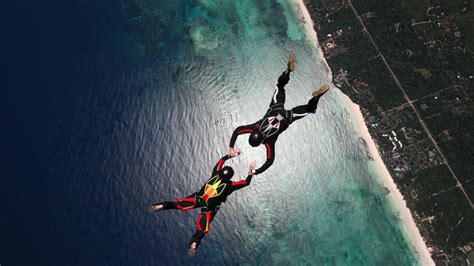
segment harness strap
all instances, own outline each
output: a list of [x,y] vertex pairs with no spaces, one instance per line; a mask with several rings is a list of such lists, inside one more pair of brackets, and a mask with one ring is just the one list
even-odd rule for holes
[[272,111],[280,109],[284,109],[284,104],[282,103],[279,103],[275,104],[270,107],[269,106],[269,111]]

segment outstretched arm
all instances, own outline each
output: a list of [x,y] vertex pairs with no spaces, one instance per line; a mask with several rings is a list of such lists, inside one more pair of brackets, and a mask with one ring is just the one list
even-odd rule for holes
[[257,123],[241,126],[237,127],[234,131],[231,138],[229,146],[229,155],[234,156],[235,156],[235,153],[238,153],[238,150],[235,150],[234,147],[238,135],[251,133],[256,131],[258,123],[257,121]]
[[234,131],[231,138],[229,146],[231,148],[233,148],[238,135],[251,133],[256,131],[257,126],[256,126],[258,122],[256,123],[237,127]]
[[222,168],[223,165],[225,161],[229,159],[230,158],[232,157],[228,155],[226,155],[220,159],[214,167],[213,169],[212,176],[216,175]]
[[250,164],[248,175],[246,179],[244,180],[233,182],[231,183],[232,189],[232,191],[234,191],[245,187],[249,185],[251,182],[253,175],[252,170],[255,169],[256,165],[254,161],[253,163]]
[[265,145],[267,153],[267,161],[259,168],[255,170],[255,174],[259,174],[263,172],[270,167],[273,163],[275,155],[274,143],[272,142],[270,143],[266,143]]

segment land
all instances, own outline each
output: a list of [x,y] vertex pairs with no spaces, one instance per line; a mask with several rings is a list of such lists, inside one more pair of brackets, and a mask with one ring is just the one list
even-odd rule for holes
[[474,135],[474,103],[474,2],[464,0],[438,1],[422,0],[304,0],[311,14],[321,47],[333,74],[333,83],[360,106],[368,128],[377,145],[380,155],[403,196],[436,264],[441,265],[461,265],[474,264],[474,175]]

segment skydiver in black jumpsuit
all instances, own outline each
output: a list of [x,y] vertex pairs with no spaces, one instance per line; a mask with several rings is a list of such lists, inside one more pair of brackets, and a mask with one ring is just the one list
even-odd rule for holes
[[220,207],[221,203],[225,202],[227,197],[233,192],[249,185],[254,174],[251,172],[255,167],[255,163],[251,163],[248,175],[245,180],[234,182],[230,181],[234,173],[232,168],[228,166],[222,167],[225,161],[232,156],[226,155],[220,159],[214,168],[211,176],[200,190],[192,194],[187,197],[178,199],[174,201],[170,201],[157,203],[149,207],[149,212],[152,213],[163,210],[174,209],[185,211],[196,208],[201,208],[201,212],[198,217],[196,222],[197,226],[197,230],[190,240],[188,248],[188,255],[190,256],[194,255],[202,239],[208,233],[210,224]]
[[284,86],[289,82],[290,76],[290,72],[294,71],[296,66],[296,59],[294,54],[290,54],[288,62],[288,68],[281,75],[278,80],[277,87],[274,93],[268,110],[264,117],[255,123],[238,127],[234,131],[230,141],[229,150],[229,156],[238,153],[238,149],[234,149],[234,145],[238,135],[250,133],[249,142],[251,146],[256,147],[261,144],[265,145],[267,152],[267,161],[259,168],[253,171],[254,174],[259,174],[263,172],[271,166],[274,160],[275,154],[275,150],[274,146],[280,134],[287,129],[289,125],[295,121],[304,117],[310,113],[315,113],[319,99],[323,95],[329,90],[329,85],[324,85],[318,90],[312,93],[313,98],[309,100],[308,104],[299,106],[289,110],[284,110],[285,94]]

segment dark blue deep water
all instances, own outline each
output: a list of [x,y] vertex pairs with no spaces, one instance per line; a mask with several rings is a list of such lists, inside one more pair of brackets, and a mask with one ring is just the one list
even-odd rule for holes
[[[0,189],[2,212],[0,216],[0,265],[234,265],[238,264],[265,265],[416,265],[416,259],[374,174],[369,170],[367,153],[351,122],[351,117],[334,90],[323,97],[318,112],[291,126],[279,139],[276,162],[268,171],[255,178],[251,186],[232,195],[218,213],[196,256],[190,259],[186,255],[186,246],[194,230],[197,211],[182,212],[170,211],[151,216],[145,210],[152,203],[189,195],[205,181],[219,157],[225,154],[232,130],[238,125],[254,122],[262,116],[271,97],[276,79],[284,68],[288,51],[296,51],[299,57],[298,69],[288,86],[287,99],[289,107],[306,102],[312,90],[330,81],[328,72],[289,1],[126,1],[71,1],[10,2],[2,5],[2,71],[6,73],[0,95]],[[236,143],[245,153],[230,163],[236,170],[236,178],[243,177],[249,161],[263,162],[264,150],[250,149],[242,138]]]
[[[3,32],[2,65],[6,62],[6,86],[2,85],[1,110],[2,125],[0,135],[0,188],[2,200],[2,213],[0,217],[0,265],[30,264],[39,265],[93,264],[98,265],[125,263],[132,253],[136,256],[147,251],[138,251],[138,247],[120,247],[120,240],[126,232],[116,230],[117,210],[123,206],[123,200],[106,188],[107,178],[100,170],[106,163],[103,157],[104,150],[99,148],[101,139],[110,138],[112,132],[123,125],[121,118],[125,108],[110,99],[113,88],[107,86],[124,72],[135,69],[133,51],[124,36],[126,32],[125,20],[116,1],[34,1],[17,3],[13,1],[2,5],[5,32]],[[90,194],[113,198],[114,206]],[[94,192],[88,185],[93,182]]]

